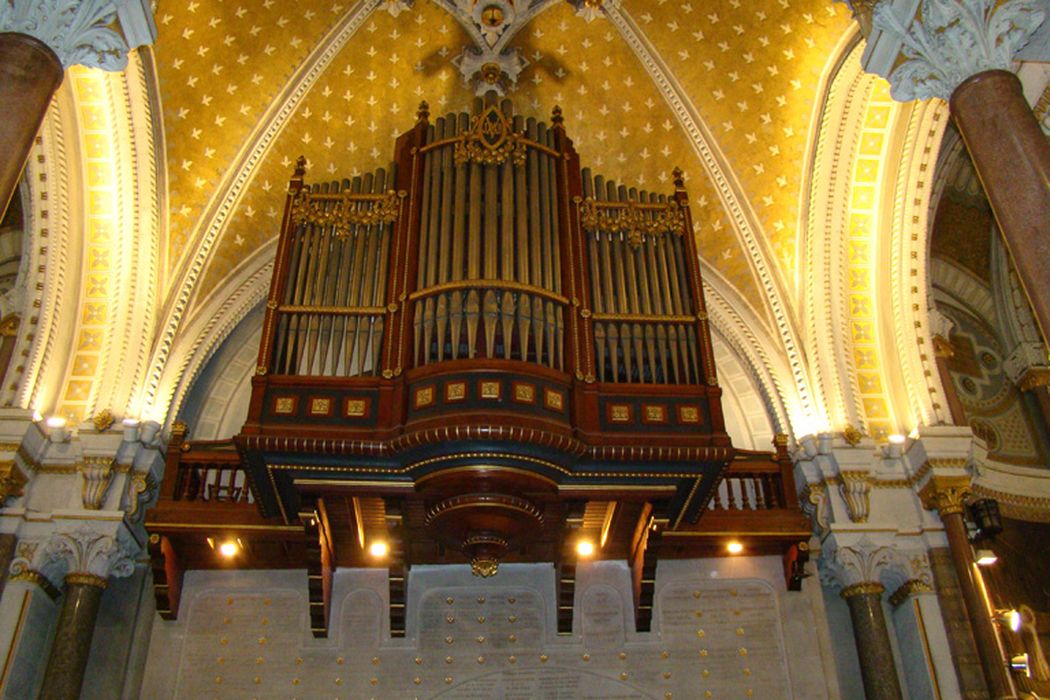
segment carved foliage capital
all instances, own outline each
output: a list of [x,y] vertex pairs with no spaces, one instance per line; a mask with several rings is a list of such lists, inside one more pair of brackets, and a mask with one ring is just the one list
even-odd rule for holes
[[825,551],[821,558],[822,562],[821,572],[823,582],[830,587],[859,592],[875,592],[871,587],[862,590],[859,586],[863,584],[873,584],[882,589],[881,579],[884,573],[899,564],[897,551],[893,547],[876,544],[865,539],[853,544],[836,546],[832,551]]
[[960,476],[946,477],[934,476],[921,488],[919,495],[924,508],[938,511],[942,517],[946,515],[961,513],[972,491],[971,482],[969,476]]
[[901,42],[901,59],[888,76],[894,98],[903,101],[936,97],[947,100],[958,86],[969,77],[988,70],[1011,70],[1014,54],[1025,45],[1046,17],[1046,0],[922,0],[918,16],[902,18],[895,13],[891,2],[878,2],[873,11],[873,28]]
[[0,5],[0,31],[27,34],[47,44],[55,53],[65,69],[75,64],[111,71],[122,71],[127,63],[128,47],[121,35],[107,27],[116,21],[117,11],[112,0],[1,0]]
[[103,580],[111,576],[124,577],[130,576],[134,569],[134,561],[132,548],[116,536],[96,531],[86,526],[82,526],[71,532],[62,532],[54,534],[47,542],[42,552],[43,568],[50,573],[64,577],[73,574],[90,575]]

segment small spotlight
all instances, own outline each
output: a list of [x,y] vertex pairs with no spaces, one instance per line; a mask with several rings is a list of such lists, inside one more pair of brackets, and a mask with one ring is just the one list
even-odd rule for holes
[[903,449],[906,442],[906,436],[899,434],[892,434],[887,437],[888,443],[885,448],[885,454],[888,458],[897,459],[901,457],[903,453]]
[[996,610],[996,616],[1001,624],[1009,628],[1012,632],[1017,632],[1021,630],[1022,621],[1020,612],[1015,609]]
[[44,419],[43,415],[37,410],[32,411],[32,421],[38,423],[43,421]]
[[576,546],[576,551],[579,556],[584,557],[591,557],[594,553],[594,545],[590,540],[584,539],[578,542]]
[[375,541],[370,544],[369,553],[376,558],[381,558],[386,556],[389,550],[388,544],[384,541]]
[[984,567],[994,565],[998,560],[998,558],[994,551],[987,549],[978,549],[975,555],[977,565]]
[[726,548],[729,554],[733,555],[737,555],[742,553],[744,548],[742,543],[736,541],[732,541],[727,544]]
[[233,541],[225,541],[219,545],[219,553],[224,557],[228,559],[232,558],[238,554],[239,550],[238,544]]
[[49,439],[55,443],[64,442],[68,439],[69,435],[66,429],[67,419],[61,416],[54,415],[47,418],[45,422]]
[[1029,663],[1029,657],[1027,653],[1022,653],[1024,654],[1015,655],[1010,658],[1009,667],[1013,672],[1023,674],[1027,677],[1031,678],[1031,673]]

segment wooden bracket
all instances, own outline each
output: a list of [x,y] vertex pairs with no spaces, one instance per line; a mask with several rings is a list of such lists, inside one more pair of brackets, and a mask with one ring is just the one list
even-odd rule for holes
[[809,575],[805,571],[805,565],[809,560],[810,555],[808,543],[804,542],[799,542],[788,547],[783,556],[783,560],[786,584],[788,591],[801,591],[803,579]]
[[315,638],[328,638],[330,598],[333,563],[329,525],[323,499],[303,494],[299,517],[305,532],[309,539],[305,549],[309,599],[311,631]]
[[663,530],[667,525],[667,520],[648,504],[642,511],[636,525],[629,562],[631,567],[635,609],[635,623],[637,632],[649,632],[651,628],[655,583],[656,568],[658,560],[658,546],[662,537]]
[[157,612],[163,620],[176,620],[178,615],[183,577],[183,570],[173,545],[168,537],[157,534],[151,534],[148,540],[148,548],[153,578],[153,585]]

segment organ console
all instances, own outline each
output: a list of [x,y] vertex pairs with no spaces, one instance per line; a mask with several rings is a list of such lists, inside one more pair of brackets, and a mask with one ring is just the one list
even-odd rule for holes
[[[599,557],[627,560],[634,572],[639,629],[648,627],[657,557],[709,554],[716,541],[704,525],[719,500],[749,502],[748,511],[779,509],[783,537],[763,540],[768,551],[793,550],[791,565],[797,575],[798,543],[809,535],[797,506],[786,447],[769,456],[737,454],[726,435],[689,207],[681,172],[674,171],[672,192],[660,193],[625,187],[583,168],[556,107],[549,123],[518,114],[490,94],[467,112],[431,118],[424,102],[414,127],[397,139],[392,166],[346,180],[308,184],[301,158],[289,185],[246,424],[231,444],[191,445],[176,431],[159,509],[150,518],[156,573],[171,578],[171,553],[179,536],[176,501],[219,501],[239,487],[237,503],[284,538],[281,551],[257,537],[251,547],[257,564],[308,567],[315,634],[325,634],[328,585],[334,567],[370,565],[366,546],[377,539],[389,544],[392,631],[402,630],[405,574],[413,564],[468,562],[478,576],[497,575],[501,561],[549,561],[559,568],[560,628],[570,631],[576,543],[582,535],[595,540]],[[723,478],[734,459],[754,465],[736,488]],[[178,606],[165,586],[162,610]]]

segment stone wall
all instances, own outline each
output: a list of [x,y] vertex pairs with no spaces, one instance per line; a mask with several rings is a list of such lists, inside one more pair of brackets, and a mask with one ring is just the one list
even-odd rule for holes
[[330,639],[314,640],[309,634],[305,572],[188,572],[179,622],[155,621],[141,696],[161,700],[201,698],[522,698],[762,698],[766,700],[821,700],[839,697],[819,586],[812,578],[801,593],[786,592],[778,557],[667,561],[659,567],[652,633],[634,632],[629,573],[623,562],[603,562],[579,567],[574,635],[557,635],[554,569],[548,565],[504,565],[495,579],[474,579],[466,567],[415,567],[410,574],[406,638],[390,639],[383,570],[338,571],[334,580]]

